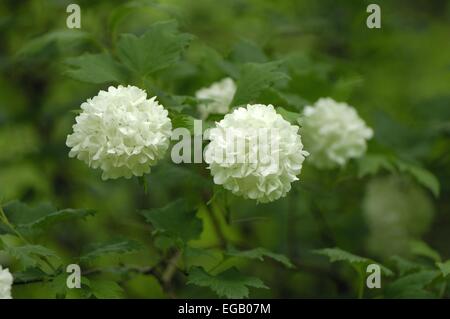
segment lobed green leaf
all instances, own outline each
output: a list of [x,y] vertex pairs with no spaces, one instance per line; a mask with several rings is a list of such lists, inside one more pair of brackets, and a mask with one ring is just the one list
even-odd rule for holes
[[231,268],[217,275],[212,275],[206,272],[203,268],[198,267],[194,267],[189,271],[187,283],[203,287],[208,287],[220,297],[232,298],[234,299],[247,298],[249,294],[249,287],[269,289],[259,278],[242,275],[236,268]]
[[139,37],[132,34],[124,34],[120,37],[117,45],[118,55],[123,64],[130,70],[139,75],[144,76],[168,67],[176,63],[180,58],[182,52],[189,44],[192,39],[191,35],[177,32],[177,25],[175,21],[167,21],[165,22],[159,22],[152,25],[149,30]]
[[294,268],[294,266],[287,256],[280,254],[274,253],[264,248],[261,247],[253,249],[244,251],[239,251],[231,247],[226,253],[230,256],[247,258],[252,259],[257,259],[264,262],[264,258],[267,257],[271,258],[274,260],[279,262],[285,266],[289,268]]
[[185,242],[189,240],[198,238],[203,229],[202,220],[195,216],[197,212],[195,209],[191,209],[185,200],[179,199],[161,208],[142,211],[141,213],[145,218],[147,222],[151,223],[156,230],[164,233],[170,236],[181,240]]
[[289,78],[284,72],[280,71],[280,62],[271,62],[267,63],[246,63],[242,68],[240,76],[237,83],[237,89],[231,104],[231,106],[237,106],[255,102],[262,92],[264,90],[269,88],[273,85]]
[[96,258],[109,254],[120,254],[133,252],[142,248],[141,244],[137,242],[132,240],[122,239],[115,239],[105,242],[92,244],[88,246],[83,255],[80,256],[80,261],[87,262],[85,261],[90,261]]

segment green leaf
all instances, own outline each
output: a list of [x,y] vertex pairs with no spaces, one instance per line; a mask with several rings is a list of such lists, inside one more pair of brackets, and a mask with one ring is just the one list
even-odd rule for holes
[[399,256],[393,256],[390,258],[396,265],[396,267],[401,277],[408,273],[414,272],[419,270],[423,270],[426,268],[422,265],[405,259]]
[[193,267],[201,267],[204,269],[213,269],[217,272],[221,271],[220,269],[224,270],[231,267],[223,268],[219,267],[224,265],[224,263],[226,267],[224,256],[220,249],[214,249],[196,248],[186,245],[183,252],[183,261],[185,269],[190,269]]
[[439,180],[429,171],[417,165],[406,162],[396,157],[391,155],[373,154],[369,154],[358,160],[358,177],[363,177],[367,175],[373,175],[377,173],[382,169],[385,169],[390,172],[397,171],[411,175],[417,182],[428,189],[429,189],[437,198],[440,192],[440,187]]
[[67,49],[68,47],[72,47],[88,40],[90,37],[89,33],[76,30],[59,30],[47,33],[43,35],[30,40],[16,53],[16,56],[21,59],[26,58],[30,58],[40,54],[50,47],[55,46],[59,50]]
[[298,120],[300,116],[298,113],[288,111],[282,107],[278,107],[276,110],[278,114],[279,114],[287,121],[294,125],[299,125]]
[[236,268],[231,268],[215,276],[207,273],[203,268],[197,267],[193,267],[189,272],[187,283],[203,287],[207,287],[214,291],[218,296],[222,297],[238,299],[239,298],[247,298],[249,294],[249,287],[269,289],[259,278],[242,275]]
[[55,298],[60,299],[62,299],[66,297],[67,291],[68,290],[67,283],[67,278],[68,274],[63,272],[58,275],[54,277],[50,285],[50,288],[55,295]]
[[40,218],[34,222],[28,225],[31,227],[45,227],[53,224],[59,222],[67,220],[74,218],[83,218],[94,215],[95,211],[91,210],[81,209],[72,209],[68,208],[70,209],[65,209],[54,212]]
[[108,27],[111,33],[114,34],[122,22],[127,20],[132,21],[128,16],[134,13],[141,13],[147,9],[155,9],[168,14],[173,14],[172,10],[170,10],[171,7],[161,3],[155,0],[141,0],[137,1],[132,1],[124,3],[123,4],[114,6],[114,8],[111,12],[108,18]]
[[56,211],[55,207],[49,203],[41,203],[36,205],[32,207],[24,203],[17,201],[12,201],[3,206],[3,209],[7,218],[8,218],[9,222],[18,227],[29,227],[42,218]]
[[237,89],[232,102],[231,106],[243,105],[248,103],[255,102],[262,92],[264,90],[283,80],[290,79],[287,75],[279,70],[280,62],[270,62],[268,63],[259,64],[253,63],[248,63],[243,66],[240,77],[237,83]]
[[122,66],[117,62],[107,53],[102,53],[98,54],[85,54],[78,57],[70,58],[66,59],[65,63],[66,63],[68,67],[65,72],[69,76],[77,80],[84,82],[97,84],[110,82],[121,83],[126,81],[126,73]]
[[192,135],[194,132],[194,122],[196,119],[189,115],[185,114],[175,111],[171,110],[170,112],[169,110],[169,117],[171,118],[172,124],[173,129],[180,128],[185,128],[189,130]]
[[444,277],[447,277],[450,273],[450,260],[448,260],[444,262],[437,262],[436,264],[441,271]]
[[262,49],[253,42],[249,40],[245,40],[244,39],[236,43],[233,48],[230,54],[231,60],[238,63],[246,63],[250,62],[261,63],[267,62],[268,59]]
[[90,290],[90,286],[91,282],[86,276],[81,276],[81,288],[71,289],[67,287],[67,281],[69,274],[65,272],[63,272],[58,275],[54,277],[51,283],[50,288],[55,295],[56,298],[60,299],[67,298],[86,299],[91,298],[92,294]]
[[239,68],[233,63],[224,59],[221,54],[212,48],[205,45],[203,45],[202,50],[202,61],[205,69],[213,69],[213,70],[217,68],[219,70],[230,77],[235,78],[239,77]]
[[390,298],[434,298],[437,297],[430,292],[423,289],[434,280],[439,274],[437,271],[430,271],[426,270],[424,271],[420,271],[400,278],[396,280],[387,286],[386,291],[386,296]]
[[159,22],[152,25],[149,30],[139,37],[132,34],[125,34],[121,36],[118,42],[118,55],[121,61],[132,71],[139,75],[143,76],[168,67],[177,62],[180,58],[182,52],[189,44],[192,39],[191,35],[177,32],[177,23],[171,20],[166,22]]
[[37,280],[42,280],[48,276],[45,272],[38,267],[31,267],[33,268],[28,268],[24,270],[19,272],[15,272],[13,275],[14,279],[14,283],[23,283],[32,281]]
[[362,76],[353,74],[355,75],[343,76],[339,77],[335,82],[333,86],[331,96],[337,100],[348,100],[351,96],[355,89],[359,87],[364,83],[364,79]]
[[368,154],[357,161],[358,167],[358,177],[361,178],[368,175],[374,175],[378,173],[381,169],[385,169],[390,172],[395,171],[395,168],[391,161],[389,157],[379,154]]
[[20,230],[26,228],[30,229],[47,227],[56,223],[74,218],[84,218],[95,214],[94,210],[78,209],[68,209],[58,210],[52,205],[48,203],[42,203],[32,207],[18,201],[14,201],[5,205],[3,209],[10,223],[16,226]]
[[227,252],[228,256],[240,257],[252,259],[257,259],[264,262],[264,258],[267,257],[271,258],[281,263],[289,268],[294,268],[294,266],[289,259],[289,258],[283,255],[274,253],[264,248],[261,247],[253,249],[244,251],[239,251],[231,247]]
[[[274,94],[280,99],[281,99],[283,104],[290,107],[297,111],[301,112],[304,107],[305,106],[312,103],[297,94],[283,92],[279,90],[273,89]],[[297,121],[296,125],[301,124],[300,121]]]
[[107,280],[90,280],[90,286],[92,294],[98,299],[117,299],[123,297],[123,289],[116,282]]
[[317,253],[326,256],[330,259],[331,262],[343,261],[348,263],[358,268],[370,264],[375,264],[379,265],[381,269],[386,276],[390,276],[394,274],[390,269],[371,259],[363,257],[358,256],[348,252],[336,247],[337,248],[327,248],[314,251]]
[[369,259],[355,255],[346,251],[342,250],[339,248],[326,248],[324,249],[316,250],[315,252],[322,255],[329,257],[330,261],[332,262],[341,261],[345,261],[351,263],[351,264],[356,263],[366,263],[370,261]]
[[185,257],[187,258],[191,258],[199,260],[200,259],[204,258],[217,263],[222,258],[222,254],[219,252],[215,252],[207,249],[191,247],[190,246],[186,246],[184,252]]
[[132,240],[122,239],[114,239],[106,242],[98,243],[89,245],[84,254],[80,257],[80,261],[87,262],[85,261],[90,261],[98,257],[103,256],[109,254],[120,254],[133,252],[142,248],[141,244],[137,242]]
[[153,86],[155,93],[164,106],[171,110],[178,111],[178,112],[182,111],[186,109],[191,109],[196,108],[199,103],[201,103],[201,99],[195,97],[182,95],[174,95],[163,91]]
[[154,237],[153,243],[155,247],[164,253],[167,253],[171,248],[176,247],[177,247],[177,242],[176,238],[167,235],[163,233],[161,233]]
[[429,258],[436,262],[440,262],[441,258],[438,252],[431,248],[429,245],[422,241],[418,240],[412,240],[409,244],[410,249],[411,253],[417,256],[421,256]]
[[156,230],[170,236],[180,239],[185,242],[189,240],[198,238],[203,229],[202,220],[195,216],[197,212],[195,209],[190,209],[186,201],[182,199],[179,199],[161,208],[143,211],[142,214],[145,218],[147,222],[151,223]]
[[396,164],[399,170],[399,171],[408,173],[416,179],[418,183],[422,184],[423,186],[427,188],[432,192],[435,197],[438,197],[440,192],[440,187],[439,180],[429,171],[421,167],[398,160],[397,159]]
[[26,245],[22,246],[15,247],[9,246],[6,249],[6,253],[14,257],[20,261],[25,269],[38,266],[40,256],[41,257],[51,257],[59,259],[55,252],[43,246],[39,245]]

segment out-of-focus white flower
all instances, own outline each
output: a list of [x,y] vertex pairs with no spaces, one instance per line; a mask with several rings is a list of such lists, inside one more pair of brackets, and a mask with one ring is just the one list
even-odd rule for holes
[[298,180],[297,176],[301,171],[303,161],[308,154],[303,148],[301,138],[298,132],[299,128],[284,120],[281,115],[277,114],[273,106],[257,104],[239,108],[228,114],[213,128],[206,132],[206,137],[211,140],[205,151],[205,160],[208,164],[215,183],[221,185],[236,195],[263,203],[276,200],[286,195],[291,188],[291,183]]
[[0,266],[0,299],[12,299],[11,293],[11,289],[13,282],[13,277],[8,268],[3,269],[1,265]]
[[209,114],[213,113],[222,114],[226,114],[229,110],[230,103],[232,102],[234,95],[236,91],[236,85],[234,81],[230,78],[226,78],[214,83],[210,86],[199,90],[196,93],[196,97],[200,99],[211,100],[209,101],[198,105],[198,109],[203,119],[207,118]]
[[302,126],[301,131],[305,147],[309,151],[311,155],[308,160],[314,165],[319,168],[332,168],[345,165],[348,160],[352,158],[357,158],[363,155],[367,149],[366,141],[372,137],[373,132],[359,116],[354,108],[345,103],[339,103],[330,98],[321,98],[312,106],[306,106],[303,112],[302,117],[299,121]]
[[393,254],[404,255],[408,254],[408,245],[411,239],[417,239],[429,229],[434,213],[432,202],[427,194],[419,187],[409,179],[403,178],[396,176],[391,176],[374,179],[368,184],[365,196],[363,200],[363,212],[370,231],[368,240],[369,248],[375,253],[380,255],[389,256]]
[[155,165],[157,161],[163,157],[169,146],[172,125],[167,112],[158,102],[155,97],[148,99],[145,91],[134,86],[120,87],[109,87],[107,91],[100,91],[98,95],[81,105],[82,113],[76,117],[76,123],[73,127],[73,133],[67,137],[66,145],[71,147],[69,156],[78,158],[93,168],[99,168],[103,171],[102,179],[112,179],[122,177],[130,178],[134,175],[139,176],[150,172],[151,166]]

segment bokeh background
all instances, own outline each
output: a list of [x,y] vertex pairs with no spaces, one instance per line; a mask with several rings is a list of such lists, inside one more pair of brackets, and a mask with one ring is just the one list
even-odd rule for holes
[[[224,1],[190,0],[145,1],[136,9],[126,7],[122,1],[77,1],[81,8],[82,31],[91,34],[93,41],[80,41],[66,26],[66,6],[73,1],[42,0],[26,1],[3,0],[0,4],[0,197],[3,204],[16,199],[31,205],[49,201],[58,208],[93,208],[98,214],[85,220],[71,220],[54,226],[38,239],[39,243],[55,250],[69,261],[90,243],[118,237],[131,238],[144,243],[145,248],[137,253],[100,257],[95,266],[123,264],[154,265],[162,257],[151,236],[152,227],[144,222],[138,210],[160,207],[178,198],[206,202],[215,188],[204,164],[175,165],[168,159],[160,163],[148,176],[148,195],[136,179],[101,180],[99,172],[74,159],[69,159],[65,141],[81,103],[108,86],[82,83],[67,77],[64,60],[85,52],[99,52],[99,47],[113,48],[114,37],[123,32],[140,33],[156,21],[176,19],[181,30],[196,37],[178,64],[160,74],[159,83],[169,93],[193,96],[198,89],[233,73],[234,68],[244,63],[282,60],[290,81],[281,88],[283,99],[269,91],[259,98],[261,103],[281,103],[288,110],[300,112],[305,105],[327,96],[351,104],[374,131],[374,138],[369,142],[368,153],[391,157],[424,168],[440,185],[439,195],[406,172],[381,168],[358,177],[363,162],[353,161],[344,169],[320,171],[305,162],[301,177],[287,197],[270,204],[259,204],[230,196],[225,208],[200,206],[197,216],[204,220],[204,232],[191,246],[201,248],[212,247],[212,257],[196,257],[205,265],[213,265],[220,253],[213,250],[227,242],[243,248],[263,247],[288,256],[297,267],[291,270],[271,261],[234,261],[242,271],[262,279],[271,289],[252,289],[250,297],[297,298],[310,297],[355,298],[354,270],[346,264],[331,264],[322,256],[312,253],[315,248],[335,247],[394,266],[391,256],[399,256],[412,263],[434,264],[410,252],[407,240],[421,240],[438,252],[443,260],[450,258],[450,38],[450,1],[380,1],[382,29],[366,28],[367,5],[374,1],[252,0],[228,0]],[[121,296],[129,298],[215,297],[208,289],[185,284],[183,274],[175,275],[169,287],[162,287],[153,276],[141,274],[108,274],[124,288]],[[51,282],[13,286],[13,297],[54,297]],[[387,222],[382,212],[402,210],[402,218]],[[0,263],[14,270],[18,263],[0,252]],[[114,31],[110,27],[111,18],[120,20]],[[416,229],[403,234],[392,229]],[[367,296],[375,296],[376,292],[368,291]]]

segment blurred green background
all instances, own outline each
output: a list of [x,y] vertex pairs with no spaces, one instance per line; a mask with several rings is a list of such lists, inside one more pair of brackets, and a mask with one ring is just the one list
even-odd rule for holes
[[[364,216],[368,205],[380,205],[381,215],[373,218],[383,220],[382,211],[396,205],[412,213],[402,222],[423,225],[413,239],[423,240],[445,260],[450,258],[450,10],[450,2],[445,0],[380,1],[382,29],[366,28],[367,5],[374,1],[252,0],[209,1],[205,0],[142,1],[136,8],[121,1],[77,1],[81,8],[81,30],[92,37],[81,41],[75,32],[66,28],[66,6],[73,1],[42,0],[24,1],[2,0],[0,6],[0,194],[2,204],[16,199],[31,205],[48,201],[59,208],[93,208],[98,214],[85,220],[71,220],[54,226],[37,239],[39,243],[55,250],[69,261],[90,243],[118,237],[130,238],[144,243],[144,249],[130,254],[106,256],[97,260],[95,266],[130,264],[142,266],[156,265],[163,256],[151,236],[152,229],[137,212],[141,209],[156,208],[182,197],[194,202],[205,201],[212,196],[213,184],[204,164],[174,165],[167,159],[154,168],[148,176],[148,195],[144,192],[136,179],[101,180],[99,172],[74,159],[69,159],[65,143],[80,104],[108,86],[82,83],[65,75],[65,59],[87,52],[98,52],[102,46],[114,52],[114,39],[122,32],[141,33],[155,21],[176,19],[181,30],[195,35],[195,39],[178,64],[160,73],[158,83],[168,93],[193,96],[196,90],[226,76],[233,76],[235,68],[246,62],[286,61],[283,65],[291,80],[279,89],[283,98],[269,90],[260,97],[260,103],[277,103],[291,111],[300,112],[304,105],[326,96],[352,104],[376,134],[369,144],[368,154],[390,157],[425,169],[439,181],[441,193],[437,196],[410,174],[380,169],[359,178],[358,171],[366,162],[352,162],[342,170],[320,171],[305,163],[300,179],[286,198],[265,205],[230,197],[225,209],[201,205],[197,215],[204,220],[204,231],[199,239],[190,243],[193,248],[211,248],[211,255],[192,257],[192,263],[208,267],[220,260],[223,237],[217,235],[217,226],[228,242],[245,249],[263,247],[288,256],[297,267],[289,269],[269,260],[263,262],[242,260],[231,261],[244,272],[262,279],[271,289],[251,289],[251,297],[295,298],[304,297],[355,297],[354,271],[345,264],[331,264],[322,256],[312,253],[314,249],[337,246],[358,255],[373,258],[395,267],[390,257],[397,254],[409,262],[431,267],[434,263],[402,247],[386,252],[387,248],[402,240],[401,234],[393,240],[382,227],[375,242],[382,247],[372,247],[371,219]],[[111,273],[106,276],[121,284],[123,297],[150,298],[181,297],[215,297],[208,289],[185,284],[183,273],[175,274],[168,286],[164,288],[152,275]],[[13,297],[55,297],[49,282],[13,286]],[[20,267],[14,259],[0,252],[0,264],[13,270]],[[367,186],[394,177],[404,182],[388,182],[388,186]],[[414,212],[424,206],[426,221]],[[366,296],[375,296],[377,292],[367,291]]]

